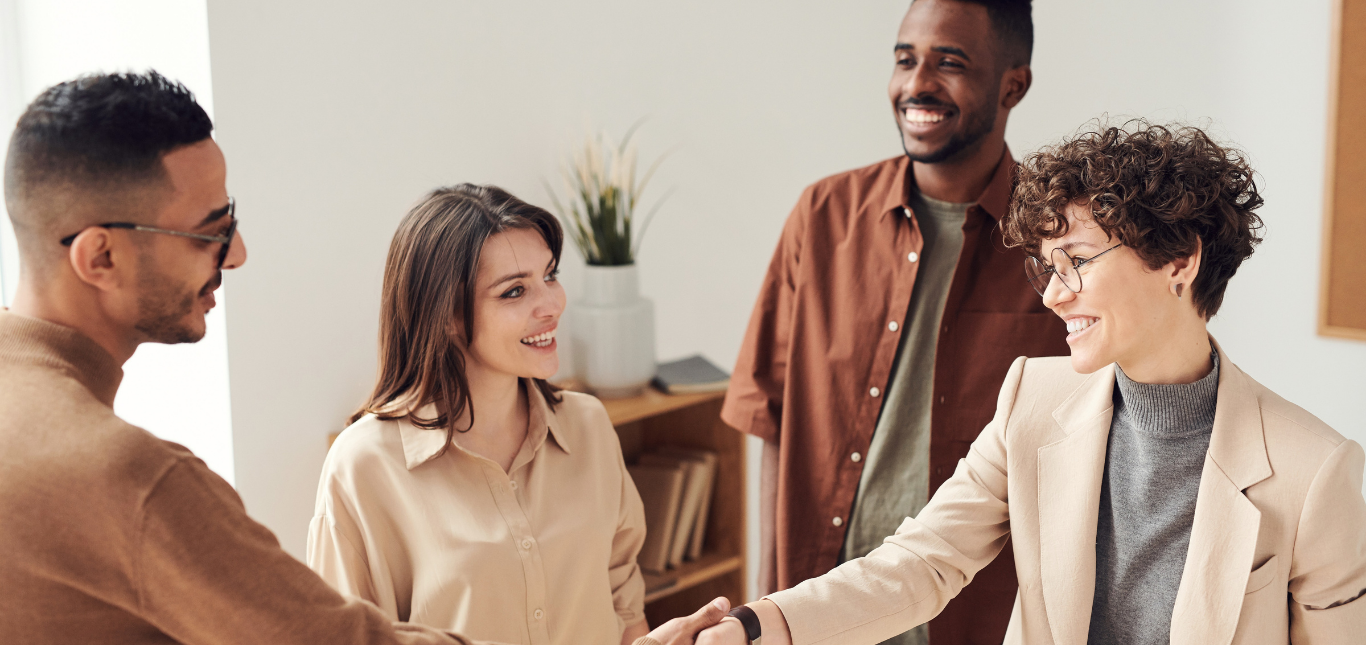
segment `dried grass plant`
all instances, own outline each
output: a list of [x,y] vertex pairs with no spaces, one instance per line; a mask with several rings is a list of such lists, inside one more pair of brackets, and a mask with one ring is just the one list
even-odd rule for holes
[[553,205],[588,264],[596,266],[617,266],[633,264],[642,239],[650,221],[663,203],[667,193],[637,223],[636,214],[641,195],[664,158],[656,159],[644,174],[637,178],[637,148],[633,137],[640,123],[629,129],[619,145],[614,143],[605,132],[589,138],[572,156],[563,169],[564,188],[570,196],[563,202],[553,189],[547,187]]

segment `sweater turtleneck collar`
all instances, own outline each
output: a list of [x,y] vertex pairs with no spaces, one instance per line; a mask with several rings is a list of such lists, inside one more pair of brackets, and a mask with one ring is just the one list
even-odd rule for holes
[[13,313],[0,307],[0,360],[51,368],[65,373],[82,384],[101,402],[111,408],[124,373],[122,367],[107,351],[93,340],[74,329],[39,319]]
[[1215,415],[1220,366],[1218,352],[1211,352],[1213,366],[1208,375],[1190,384],[1147,384],[1134,381],[1116,364],[1115,415],[1143,434],[1163,438],[1178,438],[1211,430]]

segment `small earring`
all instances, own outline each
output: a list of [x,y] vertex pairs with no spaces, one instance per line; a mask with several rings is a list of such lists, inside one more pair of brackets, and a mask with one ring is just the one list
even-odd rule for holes
[[1185,284],[1179,283],[1175,286],[1175,292],[1179,299],[1182,298],[1182,294],[1184,285]]

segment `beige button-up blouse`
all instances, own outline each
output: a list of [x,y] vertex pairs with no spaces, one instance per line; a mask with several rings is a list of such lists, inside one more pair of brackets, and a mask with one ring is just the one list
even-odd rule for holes
[[309,535],[307,564],[341,592],[368,599],[396,620],[455,630],[479,640],[540,645],[618,644],[626,626],[643,620],[644,582],[636,561],[646,533],[642,503],[625,467],[618,439],[601,402],[588,395],[564,391],[562,402],[553,413],[535,387],[527,387],[529,411],[528,434],[508,474],[495,462],[454,446],[438,457],[446,431],[420,429],[405,421],[380,421],[370,414],[340,433],[325,461]]

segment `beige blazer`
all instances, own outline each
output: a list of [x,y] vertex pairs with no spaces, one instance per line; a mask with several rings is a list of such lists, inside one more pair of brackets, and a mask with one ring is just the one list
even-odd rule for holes
[[[1018,359],[1012,366],[999,395],[997,412],[957,469],[917,518],[908,518],[881,547],[826,574],[768,597],[782,609],[796,643],[875,643],[933,618],[1011,539],[1020,587],[1005,643],[1086,645],[1095,584],[1095,536],[1112,411],[1113,365],[1088,376],[1073,372],[1068,358]],[[1366,503],[1362,496],[1363,450],[1305,411],[1274,394],[1236,367],[1220,349],[1221,367],[1215,421],[1198,493],[1189,549],[1174,609],[1170,634],[1172,645],[1366,643]]]

